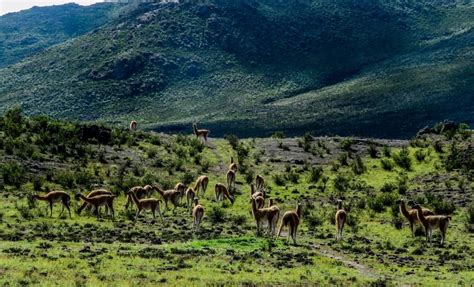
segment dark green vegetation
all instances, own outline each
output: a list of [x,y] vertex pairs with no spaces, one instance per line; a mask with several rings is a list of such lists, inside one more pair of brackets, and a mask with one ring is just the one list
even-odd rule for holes
[[0,68],[16,63],[27,57],[38,53],[51,46],[81,35],[91,31],[96,28],[101,26],[113,18],[114,13],[112,13],[117,6],[103,3],[90,6],[80,6],[72,3],[70,4],[47,7],[36,7],[16,13],[10,13],[0,17]]
[[[18,110],[10,110],[0,120],[0,273],[0,284],[17,285],[48,283],[62,285],[200,285],[222,283],[239,285],[268,283],[277,285],[319,283],[323,285],[439,285],[448,284],[471,286],[474,282],[474,219],[473,193],[474,141],[473,134],[462,126],[455,131],[438,135],[427,134],[409,141],[329,137],[273,138],[240,140],[233,135],[223,139],[212,139],[203,145],[191,136],[126,131],[110,127],[59,121],[42,116],[27,118]],[[206,195],[200,200],[206,210],[200,234],[192,234],[191,216],[180,206],[175,215],[165,210],[165,223],[154,221],[149,213],[143,213],[134,224],[134,208],[126,212],[124,192],[131,186],[157,183],[168,189],[179,181],[189,184],[200,174],[207,174],[211,180]],[[294,209],[297,201],[304,203],[303,218],[298,236],[299,246],[285,245],[283,237],[272,241],[266,237],[255,238],[255,226],[250,211],[249,184],[257,173],[266,178],[267,193],[283,211]],[[81,216],[59,218],[59,207],[55,206],[53,218],[49,218],[47,203],[31,201],[31,195],[60,189],[72,195],[78,192],[85,193],[96,187],[104,187],[117,194],[115,222],[104,216],[100,220],[84,211]],[[411,205],[418,202],[440,214],[451,214],[452,218],[444,247],[439,245],[439,233],[435,230],[433,247],[427,246],[422,230],[418,228],[416,237],[412,238],[405,220],[400,217],[397,203],[403,197]],[[239,163],[235,205],[216,203],[213,198],[213,187],[216,182],[224,182],[230,155]],[[335,202],[342,197],[349,216],[342,243],[334,242],[334,224]],[[76,210],[80,203],[73,199],[72,204]]]
[[288,135],[303,134],[306,130],[316,134],[332,134],[398,138],[411,136],[421,127],[447,118],[472,124],[474,107],[472,54],[474,7],[470,1],[295,1],[257,0],[242,1],[213,1],[202,4],[163,4],[149,3],[124,9],[120,16],[98,29],[0,71],[0,109],[20,103],[27,114],[45,113],[55,117],[84,120],[97,120],[123,124],[135,118],[143,128],[167,131],[184,131],[192,121],[198,121],[212,130],[214,136],[224,135],[229,130],[241,136],[268,135],[275,131],[283,131]]

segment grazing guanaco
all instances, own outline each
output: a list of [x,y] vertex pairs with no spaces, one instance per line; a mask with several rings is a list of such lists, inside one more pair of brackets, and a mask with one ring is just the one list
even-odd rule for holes
[[[109,191],[105,189],[96,189],[98,190],[93,190],[86,196],[89,198],[100,195],[112,195],[112,192]],[[82,202],[84,203],[78,208],[77,213],[79,216],[83,209],[85,209],[86,207],[90,207],[92,206],[88,203],[86,202]]]
[[184,184],[180,182],[176,184],[174,188],[177,192],[179,192],[180,199],[179,197],[179,200],[181,204],[181,200],[184,196],[186,188]]
[[179,206],[179,202],[181,197],[181,191],[179,190],[174,189],[170,190],[164,190],[162,189],[158,186],[156,186],[156,188],[158,192],[163,198],[165,202],[166,210],[170,209],[169,208],[168,205],[168,201],[172,201],[171,202],[173,205],[174,206],[173,213],[175,212],[177,206]]
[[432,234],[433,229],[440,228],[441,238],[440,244],[443,245],[446,236],[446,232],[449,225],[450,219],[451,221],[451,216],[441,215],[433,215],[425,216],[421,206],[417,204],[413,208],[417,209],[417,215],[419,220],[424,227],[427,241],[431,244]]
[[[419,221],[416,209],[408,209],[404,200],[401,200],[400,203],[399,208],[401,213],[409,222],[411,232],[413,237],[415,237],[415,224]],[[424,216],[433,215],[435,214],[430,210],[425,208],[422,208],[422,212]]]
[[237,172],[238,167],[237,165],[234,161],[233,157],[231,157],[229,168],[229,170],[231,170],[235,172],[236,174]]
[[225,196],[231,203],[232,204],[234,204],[234,201],[235,199],[233,195],[231,195],[225,185],[221,183],[217,183],[215,186],[215,197],[216,201],[223,201]]
[[196,198],[196,193],[192,187],[189,187],[186,191],[186,193],[187,207],[190,212],[192,212],[192,206],[195,196]]
[[207,138],[210,132],[209,130],[205,129],[198,129],[196,123],[193,123],[193,132],[195,136],[199,139],[201,137],[203,137],[206,142],[207,140]]
[[135,131],[137,128],[137,122],[133,120],[130,122],[130,131]]
[[199,204],[197,196],[195,199],[194,197],[194,206],[192,214],[193,216],[193,230],[194,228],[195,232],[199,232],[200,228],[200,224],[202,220],[204,214],[204,210],[203,206]]
[[209,182],[209,178],[207,176],[203,175],[197,178],[194,188],[194,189],[197,195],[198,194],[201,192],[203,198],[205,193]]
[[347,218],[347,214],[342,205],[342,200],[338,200],[338,204],[337,211],[335,216],[336,228],[336,240],[341,240],[342,238],[343,228]]
[[232,194],[235,189],[236,174],[235,173],[233,170],[228,170],[227,175],[226,173],[227,188]]
[[[129,191],[132,191],[136,195],[138,199],[141,199],[148,195],[149,191],[150,190],[140,186],[136,186],[129,189]],[[133,201],[130,195],[129,196],[127,191],[127,201],[125,205],[125,207],[127,210],[129,206],[133,204]]]
[[278,221],[280,212],[279,208],[275,205],[270,207],[264,208],[258,208],[257,206],[256,199],[252,200],[252,210],[257,227],[257,237],[260,233],[260,228],[263,220],[267,220],[268,224],[268,228],[269,234],[271,237],[275,234],[276,225]]
[[53,204],[57,202],[60,202],[62,206],[60,217],[63,215],[64,209],[65,207],[68,211],[71,219],[70,204],[70,197],[66,192],[62,191],[52,191],[43,196],[39,195],[34,195],[33,198],[38,200],[45,201],[49,202],[50,208],[50,217],[52,217],[53,208]]
[[142,210],[147,210],[147,209],[151,210],[154,219],[156,219],[156,210],[160,216],[161,220],[164,221],[162,214],[160,210],[160,206],[161,200],[156,199],[154,198],[138,199],[135,194],[134,192],[130,191],[128,193],[136,205],[137,207],[137,211],[135,219],[136,222],[137,220],[139,215]]
[[297,206],[296,211],[288,211],[283,215],[282,219],[278,233],[278,237],[280,236],[283,226],[288,226],[289,228],[286,242],[288,243],[290,237],[290,235],[293,240],[293,241],[296,246],[296,236],[301,217],[302,205],[298,203]]
[[97,217],[98,219],[100,214],[99,211],[99,207],[102,206],[106,206],[108,210],[111,214],[112,218],[114,218],[114,214],[113,203],[115,197],[118,197],[115,195],[100,195],[89,198],[81,194],[76,194],[76,199],[80,198],[84,201],[92,205],[97,213]]
[[255,181],[256,181],[255,186],[257,191],[260,191],[264,190],[264,186],[265,182],[263,176],[259,175],[257,175]]

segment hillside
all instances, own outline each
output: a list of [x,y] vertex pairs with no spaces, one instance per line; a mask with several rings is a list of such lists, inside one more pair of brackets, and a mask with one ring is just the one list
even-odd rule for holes
[[57,117],[90,121],[95,120],[124,125],[132,119],[138,120],[141,127],[161,131],[188,131],[190,122],[195,121],[211,129],[214,136],[224,135],[230,130],[241,136],[264,136],[280,130],[291,136],[302,133],[353,135],[379,137],[411,137],[421,127],[445,119],[474,123],[474,109],[472,52],[474,7],[471,3],[420,1],[413,2],[371,1],[287,1],[253,0],[240,2],[210,1],[206,4],[149,3],[131,7],[113,21],[92,32],[69,41],[0,71],[0,110],[19,103],[28,114],[45,113]]
[[0,17],[0,68],[16,63],[27,57],[40,52],[49,47],[84,34],[110,21],[113,17],[113,11],[118,7],[114,5],[101,3],[89,6],[82,6],[72,3],[69,4],[45,7],[35,7],[15,13],[10,13]]
[[[161,133],[123,130],[112,127],[60,121],[43,116],[27,118],[18,110],[10,110],[0,118],[0,205],[0,285],[91,285],[98,286],[119,285],[162,286],[256,285],[419,286],[450,285],[471,286],[474,282],[474,206],[473,201],[474,135],[464,127],[437,134],[427,134],[409,141],[331,137],[265,138],[240,140],[234,136],[226,139],[212,138],[204,144],[191,135],[170,135]],[[160,206],[164,219],[154,218],[148,209],[136,217],[136,206],[125,208],[126,193],[131,187],[150,184],[171,190],[179,181],[191,188],[199,175],[207,175],[209,179],[207,191],[198,197],[205,211],[200,231],[193,232],[192,217],[186,207],[186,199],[173,211]],[[287,229],[278,237],[272,237],[265,231],[258,237],[248,197],[257,174],[263,176],[266,203],[270,197],[283,213],[294,209],[298,201],[303,207],[296,245],[285,243]],[[404,199],[410,207],[417,203],[437,213],[452,216],[444,245],[440,244],[439,230],[433,230],[433,244],[428,246],[421,227],[417,225],[414,238],[399,208],[399,199]],[[103,187],[115,194],[113,219],[102,209],[99,217],[89,210],[77,211],[82,202],[74,195]],[[213,186],[226,180],[226,173],[231,155],[238,165],[234,202],[216,202]],[[43,195],[54,190],[63,190],[70,196],[71,218],[67,212],[61,215],[59,203],[54,204],[51,218],[48,202],[34,200],[34,195]],[[342,199],[348,216],[341,241],[335,241],[334,218],[337,199]],[[155,192],[151,197],[162,199],[161,195]]]

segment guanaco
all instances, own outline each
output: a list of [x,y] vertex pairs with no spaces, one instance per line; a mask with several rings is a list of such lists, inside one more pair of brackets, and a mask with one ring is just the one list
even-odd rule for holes
[[227,173],[226,175],[227,187],[232,194],[235,189],[235,187],[236,175],[234,171],[230,169]]
[[[145,189],[147,188],[140,186],[136,186],[129,189],[129,191],[132,191],[136,195],[138,199],[142,199],[143,198],[149,194],[150,190],[149,188]],[[129,196],[127,191],[127,201],[125,205],[125,207],[127,210],[129,206],[133,204],[133,201],[130,195]]]
[[256,181],[255,186],[257,190],[257,191],[261,191],[264,190],[264,184],[265,182],[263,176],[259,175],[257,175],[255,181]]
[[262,222],[265,218],[268,222],[268,229],[270,237],[274,235],[280,212],[279,208],[275,205],[270,207],[264,208],[258,208],[257,206],[256,199],[252,200],[252,210],[257,227],[257,237],[260,233],[260,229]]
[[135,131],[137,128],[137,122],[133,120],[130,122],[130,131]]
[[186,188],[184,184],[180,182],[176,184],[174,188],[178,193],[179,191],[179,197],[180,195],[179,201],[181,204],[181,200],[184,196]]
[[158,186],[155,187],[163,198],[165,202],[166,210],[170,209],[169,208],[168,205],[168,201],[172,201],[171,202],[173,205],[174,206],[173,213],[175,212],[177,206],[179,206],[179,202],[181,197],[181,191],[179,190],[174,189],[170,190],[164,190],[162,189]]
[[336,240],[341,240],[342,238],[343,228],[347,218],[347,214],[342,205],[342,200],[338,200],[338,202],[337,211],[335,216],[336,228]]
[[209,182],[209,178],[207,176],[203,175],[197,178],[194,188],[194,189],[197,195],[198,194],[201,192],[203,198],[205,193]]
[[[98,190],[93,190],[86,196],[89,198],[100,195],[112,195],[112,192],[109,191],[105,189],[96,189]],[[92,206],[88,203],[86,202],[82,202],[84,203],[78,208],[77,213],[79,216],[83,209],[85,209],[86,207],[90,207]]]
[[195,196],[196,198],[196,193],[192,187],[190,187],[186,190],[186,194],[187,206],[188,210],[192,213],[192,206]]
[[231,203],[232,204],[234,204],[234,201],[235,199],[233,195],[229,193],[229,192],[225,185],[221,183],[217,183],[215,186],[215,197],[216,201],[223,201],[225,196]]
[[433,229],[440,228],[441,238],[440,244],[443,245],[446,236],[446,232],[450,221],[452,216],[438,215],[433,215],[425,216],[421,206],[417,204],[413,208],[417,209],[417,215],[419,220],[424,227],[427,240],[431,246],[432,233]]
[[[409,222],[411,232],[413,237],[415,237],[415,224],[419,221],[416,209],[410,209],[409,211],[404,200],[401,200],[400,203],[399,208],[401,213]],[[424,216],[434,215],[434,214],[431,210],[424,208],[422,208],[422,212]]]
[[200,228],[200,224],[202,220],[204,214],[204,210],[203,206],[199,204],[198,197],[194,198],[194,206],[192,214],[193,216],[193,230],[194,228],[195,232],[199,232]]
[[296,209],[296,211],[288,211],[283,215],[278,233],[278,237],[280,236],[283,226],[288,226],[289,228],[286,242],[288,243],[290,237],[290,235],[293,240],[294,245],[296,245],[296,236],[301,217],[302,205],[298,203]]
[[106,206],[112,217],[113,219],[114,217],[113,200],[118,196],[114,195],[100,195],[89,198],[81,194],[77,194],[75,199],[80,198],[93,206],[95,211],[97,211],[97,217],[98,219],[100,214],[99,211],[99,207],[102,206]]
[[207,140],[207,138],[210,132],[209,130],[205,129],[198,129],[196,123],[193,123],[193,132],[195,136],[199,139],[201,137],[203,137],[206,142]]
[[231,170],[235,172],[236,174],[237,172],[238,167],[237,165],[234,161],[233,157],[231,157],[229,168],[229,170]]
[[53,208],[53,204],[57,202],[61,202],[62,208],[61,212],[60,217],[63,215],[64,209],[65,207],[68,211],[71,219],[70,204],[70,197],[66,192],[62,191],[52,191],[43,196],[39,195],[34,195],[33,198],[38,200],[45,201],[49,202],[50,208],[50,217],[52,217]]
[[250,201],[254,199],[259,196],[263,197],[265,200],[265,193],[260,191],[255,191],[255,185],[253,184],[249,185],[251,186],[250,193]]
[[269,200],[268,207],[270,207],[274,205],[274,201],[271,197]]
[[265,201],[263,197],[262,196],[258,196],[253,199],[254,200],[256,201],[257,208],[263,208],[265,203]]
[[130,191],[128,193],[136,205],[137,207],[137,211],[135,219],[136,222],[137,220],[139,215],[142,210],[147,210],[147,209],[151,210],[154,219],[156,219],[156,210],[160,216],[161,220],[164,221],[162,214],[160,210],[160,206],[161,200],[156,199],[154,198],[138,199],[134,192]]

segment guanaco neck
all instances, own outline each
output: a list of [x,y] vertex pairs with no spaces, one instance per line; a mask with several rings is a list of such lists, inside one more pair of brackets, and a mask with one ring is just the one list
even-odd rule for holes
[[337,210],[340,211],[338,210],[343,210],[342,201],[339,201],[338,203]]
[[296,212],[298,216],[298,218],[302,218],[301,217],[302,208],[301,205],[298,204]]
[[234,162],[234,160],[232,156],[231,155],[230,162],[232,165]]
[[49,201],[49,198],[45,196],[38,195],[34,195],[34,198],[38,200],[47,201]]
[[197,126],[194,122],[193,125],[193,130],[196,135],[197,135],[198,131]]
[[407,209],[405,201],[402,200],[399,207],[402,214],[407,218],[411,217],[410,216],[408,209]]
[[159,186],[155,186],[155,188],[158,193],[163,196],[164,194],[164,190],[162,190]]
[[421,206],[417,206],[416,208],[417,212],[417,215],[420,221],[424,225],[426,225],[427,222],[426,218],[423,214]]
[[139,201],[135,193],[133,192],[131,192],[130,195],[133,201],[137,206],[139,205]]
[[251,197],[255,192],[255,187],[253,183],[251,186]]

